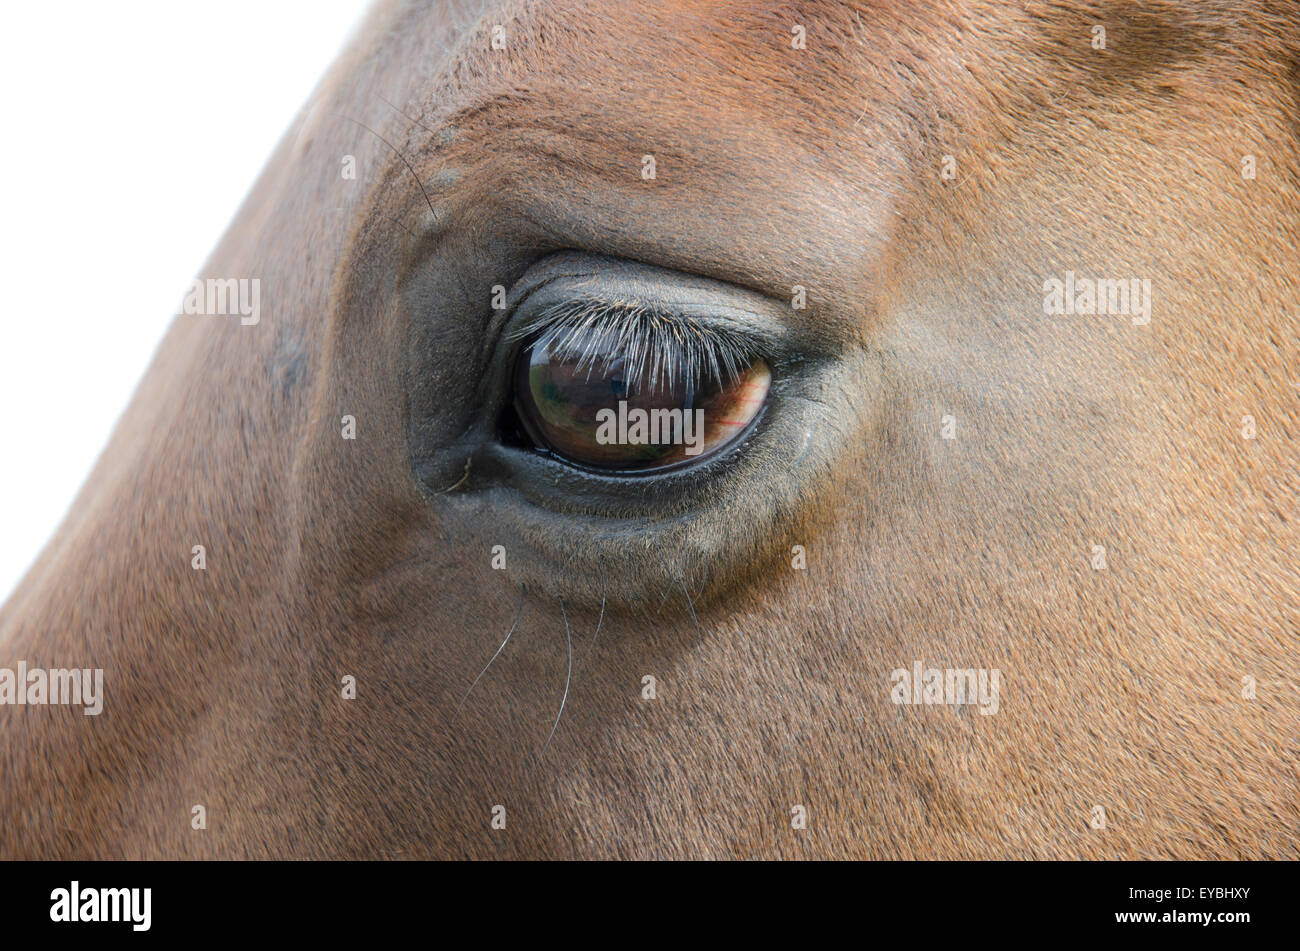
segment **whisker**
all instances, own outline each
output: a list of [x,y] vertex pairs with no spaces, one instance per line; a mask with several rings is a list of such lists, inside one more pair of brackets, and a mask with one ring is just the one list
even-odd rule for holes
[[473,681],[456,710],[451,722],[454,724],[474,688],[504,649],[516,629],[525,599],[525,588],[521,586],[519,603],[516,610],[513,621],[505,638],[491,658]]
[[391,149],[404,164],[416,182],[436,222],[437,214],[430,197],[423,183],[411,164],[402,153],[385,138],[366,125],[348,116],[337,113],[333,113],[338,117],[354,123],[369,132]]
[[681,589],[693,622],[697,631],[697,643],[696,647],[697,653],[702,648],[703,640],[703,632],[694,608],[692,600],[684,583],[678,578],[678,584]]
[[[425,131],[432,137],[436,137],[437,133],[418,118],[411,116],[382,96],[377,97],[391,109],[412,123],[418,126]],[[437,181],[442,172],[446,167],[446,160],[444,160],[438,171],[434,176],[434,180]]]
[[674,577],[666,558],[660,555],[666,572],[678,586],[681,591],[687,607],[697,632],[697,639],[695,651],[697,660],[703,644],[703,632],[694,608],[694,605],[684,581],[681,577]]
[[564,621],[568,654],[568,666],[564,691],[560,708],[547,740],[538,756],[536,765],[540,765],[541,760],[547,750],[561,719],[567,700],[572,671],[572,638],[562,597],[559,601]]
[[591,641],[584,656],[583,671],[585,672],[590,664],[596,642],[598,638],[601,628],[606,605],[606,592],[604,567],[602,562],[601,567],[602,589],[602,601],[597,625]]
[[376,97],[394,111],[414,124],[419,126],[433,136],[434,131],[418,119],[409,115],[381,95]]

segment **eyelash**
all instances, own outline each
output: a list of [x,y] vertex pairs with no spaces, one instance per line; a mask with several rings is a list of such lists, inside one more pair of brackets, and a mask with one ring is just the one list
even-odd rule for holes
[[608,373],[614,360],[622,358],[630,379],[640,379],[649,362],[650,377],[647,383],[651,390],[661,384],[671,391],[678,383],[703,379],[706,372],[717,383],[729,386],[741,378],[747,365],[762,354],[751,337],[723,327],[712,326],[679,314],[642,304],[594,299],[574,299],[551,305],[511,333],[510,340],[530,341],[531,347],[544,342],[561,358],[575,359],[578,369],[587,368],[590,375],[604,359],[603,370]]

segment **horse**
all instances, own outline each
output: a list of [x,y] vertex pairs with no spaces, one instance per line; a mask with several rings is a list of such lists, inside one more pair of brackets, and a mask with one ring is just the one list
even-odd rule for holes
[[[0,715],[0,854],[7,858],[1298,858],[1300,716],[1295,252],[1300,208],[1300,10],[1253,0],[828,2],[512,0],[448,5],[381,0],[311,96],[208,261],[65,520],[0,613],[0,666],[11,671]],[[33,692],[25,669],[99,671],[102,710]],[[639,437],[637,411],[677,438],[703,412],[689,447]],[[590,402],[618,393],[626,405],[600,438]]]

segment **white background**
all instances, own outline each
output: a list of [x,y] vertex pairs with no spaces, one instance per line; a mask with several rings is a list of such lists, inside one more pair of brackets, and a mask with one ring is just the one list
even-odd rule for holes
[[3,286],[0,356],[0,602],[7,596],[53,532],[102,449],[184,294],[282,135],[365,11],[364,0],[182,0],[180,1],[7,3],[0,18],[0,274]]

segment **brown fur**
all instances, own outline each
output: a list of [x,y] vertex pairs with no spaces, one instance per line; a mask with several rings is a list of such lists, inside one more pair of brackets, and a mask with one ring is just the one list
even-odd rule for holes
[[[203,273],[262,279],[262,323],[179,318],[61,530],[0,614],[0,662],[105,667],[106,712],[0,708],[0,855],[7,857],[1297,857],[1300,587],[1297,571],[1297,228],[1300,194],[1300,12],[1262,1],[767,3],[717,0],[666,4],[525,3],[487,11],[392,3],[379,7],[293,127]],[[860,361],[823,394],[838,421],[806,464],[768,460],[708,502],[624,584],[596,574],[606,551],[562,519],[502,537],[515,509],[474,480],[441,494],[412,476],[412,440],[453,448],[472,415],[491,285],[509,285],[534,258],[573,247],[729,281],[787,301],[793,284],[809,288],[799,331]],[[1153,321],[1042,315],[1041,281],[1065,271],[1152,279]],[[1003,670],[1000,712],[891,704],[888,672],[913,663]],[[523,581],[529,586],[515,635],[454,717],[466,690],[511,627]],[[566,708],[543,759],[567,673],[566,618],[576,659]],[[340,180],[342,155],[356,154],[362,181]],[[490,570],[489,545],[511,551],[509,571]],[[508,49],[489,50],[489,26],[507,26]],[[790,49],[791,24],[807,25],[808,50]],[[640,180],[641,154],[657,155],[658,179]],[[446,487],[464,473],[464,459],[448,451]],[[358,419],[356,442],[338,438],[343,413]],[[807,547],[808,570],[790,569],[790,545]],[[191,545],[207,546],[208,570],[190,569]],[[790,829],[791,805],[809,808],[809,828]],[[1107,51],[1089,47],[1092,24],[1107,26]],[[189,828],[194,803],[207,805],[208,829]],[[358,677],[358,699],[340,699],[342,675]],[[1108,570],[1091,569],[1091,545],[1107,547]],[[639,698],[644,674],[658,678],[658,700]],[[943,415],[957,417],[958,439],[938,438]],[[1242,180],[1242,155],[1258,156],[1258,179]],[[956,158],[958,181],[939,178],[943,154]],[[508,807],[507,829],[488,828],[496,803]],[[1104,832],[1088,826],[1095,804],[1108,810]],[[1241,438],[1242,415],[1257,418],[1258,438]],[[1242,676],[1259,681],[1256,700],[1241,699]],[[623,537],[629,566],[647,547]]]

